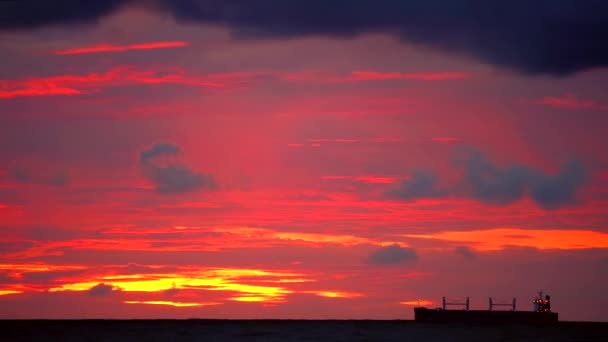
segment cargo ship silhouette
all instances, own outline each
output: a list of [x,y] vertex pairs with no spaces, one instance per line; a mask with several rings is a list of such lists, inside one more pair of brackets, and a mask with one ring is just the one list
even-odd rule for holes
[[[558,312],[551,312],[551,306],[550,295],[543,296],[542,290],[533,302],[533,311],[516,311],[516,300],[514,297],[511,303],[494,302],[491,296],[489,299],[489,306],[488,310],[469,310],[469,300],[468,296],[464,302],[448,302],[444,296],[442,299],[442,308],[431,309],[424,307],[414,307],[415,321],[424,322],[458,322],[481,323],[531,323],[535,324],[542,323],[554,323],[558,322]],[[510,310],[494,310],[499,306],[505,306],[510,307]],[[464,307],[464,309],[448,309],[448,306],[457,306]]]

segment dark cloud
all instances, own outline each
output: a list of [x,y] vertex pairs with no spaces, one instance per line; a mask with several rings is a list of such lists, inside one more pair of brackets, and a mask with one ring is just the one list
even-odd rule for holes
[[470,248],[465,246],[460,246],[455,248],[455,253],[468,259],[474,259],[476,256],[475,252]]
[[6,1],[0,1],[0,28],[5,29],[24,29],[35,28],[54,25],[63,25],[84,24],[95,22],[103,16],[111,13],[117,9],[122,5],[131,1],[119,0],[93,0],[89,1],[71,0],[38,1],[36,0],[24,0]]
[[532,74],[546,74],[563,75],[586,69],[608,65],[608,47],[605,43],[608,27],[605,15],[608,11],[608,2],[601,0],[535,0],[490,1],[472,0],[451,1],[439,0],[310,0],[306,1],[252,0],[93,0],[87,1],[64,0],[51,2],[39,1],[23,1],[5,2],[0,5],[0,28],[10,29],[33,28],[56,24],[72,24],[93,22],[126,4],[139,4],[171,15],[179,21],[224,25],[232,29],[237,38],[288,38],[314,35],[340,37],[350,37],[358,34],[378,32],[392,34],[406,41],[461,55],[473,57],[483,62]]
[[32,178],[29,173],[24,170],[24,169],[16,167],[12,167],[9,171],[10,176],[15,180],[21,183],[28,183],[32,181]]
[[172,296],[178,294],[180,291],[181,290],[177,288],[175,283],[173,283],[171,288],[164,290],[163,293],[168,296]]
[[[1,242],[0,243],[0,255],[5,254],[23,251],[33,247],[35,245],[34,242],[30,241],[11,241],[3,242],[5,241]],[[4,234],[5,230],[4,229],[0,229]]]
[[410,179],[404,181],[397,187],[386,192],[386,197],[396,199],[409,200],[421,198],[437,198],[444,197],[448,194],[445,190],[439,189],[436,184],[438,179],[434,173],[427,171],[415,171]]
[[69,229],[56,226],[23,225],[1,225],[0,230],[5,234],[10,234],[10,236],[16,236],[25,241],[35,242],[39,243],[44,242],[69,240],[81,238],[96,238],[100,237],[100,230]]
[[148,162],[150,159],[161,156],[173,156],[181,154],[181,148],[175,144],[167,143],[157,143],[147,150],[142,151],[140,154],[140,161],[144,162]]
[[89,295],[99,297],[104,297],[109,295],[113,292],[115,288],[113,285],[104,283],[99,283],[88,290]]
[[498,167],[488,160],[480,153],[475,151],[471,151],[463,162],[466,174],[465,177],[469,185],[472,192],[472,196],[483,202],[498,204],[509,204],[518,200],[524,196],[526,188],[530,175],[530,169],[524,166],[516,164],[502,168]]
[[62,282],[62,279],[78,278],[88,271],[86,270],[61,270],[59,271],[31,272],[24,272],[18,280],[19,282],[29,284],[48,284],[58,282]]
[[405,248],[395,244],[389,246],[385,246],[378,249],[369,254],[368,261],[373,264],[382,265],[386,265],[406,263],[415,261],[417,257],[415,250],[411,248]]
[[549,209],[554,209],[566,205],[575,203],[576,193],[577,189],[582,185],[585,180],[585,169],[578,161],[573,161],[562,166],[559,173],[555,175],[544,175],[541,173],[534,173],[531,175],[529,191],[531,197],[544,208]]
[[576,203],[576,192],[584,184],[586,171],[579,161],[572,161],[563,165],[557,174],[547,174],[523,165],[516,164],[500,167],[485,158],[481,153],[474,151],[468,151],[465,158],[457,162],[465,168],[466,180],[470,188],[473,197],[483,202],[501,205],[510,204],[522,198],[527,193],[540,206],[546,209],[555,209]]
[[61,187],[67,185],[69,181],[68,175],[64,172],[45,172],[40,170],[36,171],[32,171],[27,168],[20,166],[14,166],[9,169],[9,174],[11,178],[20,183],[27,184],[32,184],[51,185]]
[[463,183],[465,190],[454,188],[442,189],[437,186],[437,178],[433,172],[425,171],[417,171],[413,173],[411,179],[404,181],[397,186],[385,192],[384,197],[389,199],[410,200],[425,198],[439,198],[451,195],[471,197],[485,203],[496,205],[509,205],[523,198],[527,195],[542,208],[550,210],[576,204],[577,200],[576,196],[578,191],[584,184],[586,180],[586,169],[580,162],[574,160],[564,164],[556,174],[548,174],[524,165],[515,163],[508,165],[500,166],[487,159],[483,154],[468,147],[458,149],[457,156],[454,160],[456,165],[464,170]]
[[183,165],[171,161],[164,163],[156,162],[155,159],[165,156],[176,156],[182,153],[179,146],[168,143],[159,143],[140,153],[140,164],[146,175],[156,186],[157,192],[165,194],[179,193],[193,191],[201,189],[212,190],[217,188],[217,184],[214,178],[210,175],[199,173],[194,171]]

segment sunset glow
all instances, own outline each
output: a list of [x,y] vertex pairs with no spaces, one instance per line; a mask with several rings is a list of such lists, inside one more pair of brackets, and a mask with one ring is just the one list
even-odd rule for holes
[[527,304],[540,288],[551,295],[563,321],[608,320],[608,95],[608,62],[602,13],[608,11],[600,2],[531,2],[523,7],[510,2],[372,1],[271,1],[67,0],[60,5],[33,1],[0,1],[0,318],[49,318],[362,319],[413,319],[414,306],[438,307],[442,296],[471,297],[473,309],[487,309],[487,297],[517,298]]
[[446,232],[441,232],[430,235],[404,235],[408,237],[426,239],[437,239],[466,244],[475,249],[483,251],[496,250],[511,246],[536,248],[541,249],[564,249],[568,250],[575,249],[604,248],[608,248],[608,233],[579,230],[552,230],[548,229],[544,230],[503,228],[497,229],[461,232],[456,231]]
[[160,301],[124,301],[124,303],[130,304],[134,304],[157,305],[164,305],[178,307],[195,307],[206,306],[215,305],[219,305],[222,303],[212,303],[214,302],[206,303],[186,303],[182,302]]

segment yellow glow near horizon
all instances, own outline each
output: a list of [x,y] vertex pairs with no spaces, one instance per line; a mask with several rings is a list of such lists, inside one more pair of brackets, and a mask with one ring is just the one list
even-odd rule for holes
[[604,233],[587,230],[547,230],[515,228],[497,228],[497,229],[462,231],[447,231],[424,235],[410,234],[403,235],[404,237],[442,240],[461,243],[480,251],[491,251],[500,250],[507,246],[530,247],[541,249],[575,249],[598,248],[608,248],[608,234]]
[[23,293],[23,291],[15,290],[0,290],[0,296],[3,295],[7,295]]
[[133,300],[131,301],[124,301],[124,303],[130,304],[134,304],[157,305],[162,305],[178,307],[195,307],[206,306],[221,305],[222,303],[215,302],[199,303],[180,302],[166,301],[137,301]]
[[297,273],[279,272],[250,269],[209,269],[186,272],[182,274],[156,274],[114,275],[104,276],[83,281],[63,285],[49,289],[50,292],[63,291],[86,291],[101,283],[106,283],[115,287],[119,290],[126,292],[158,292],[170,289],[200,289],[212,291],[234,291],[250,298],[259,298],[263,301],[281,301],[285,295],[293,292],[283,287],[277,286],[253,285],[244,283],[244,277],[282,277],[275,280],[280,283],[285,280],[289,282],[289,277],[301,275]]

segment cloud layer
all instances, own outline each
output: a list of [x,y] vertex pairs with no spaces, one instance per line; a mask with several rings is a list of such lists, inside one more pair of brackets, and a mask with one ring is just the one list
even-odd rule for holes
[[52,4],[43,2],[2,2],[0,14],[0,28],[9,29],[35,28],[52,25],[69,25],[93,22],[127,4],[138,4],[173,16],[179,21],[222,25],[231,28],[235,36],[241,38],[287,38],[313,35],[337,37],[347,37],[365,33],[388,33],[399,37],[406,42],[419,44],[460,55],[474,57],[482,62],[531,74],[543,74],[564,75],[586,69],[608,65],[608,48],[604,43],[608,28],[604,15],[608,10],[606,1],[587,1],[565,0],[560,1],[540,0],[532,2],[521,0],[506,2],[463,1],[446,3],[440,0],[363,0],[326,2],[321,0],[291,3],[268,0],[255,1],[237,0],[230,1],[202,0],[171,1],[167,0],[140,1],[132,0],[90,1],[63,0]]
[[[563,165],[556,174],[548,174],[527,166],[515,163],[499,167],[478,151],[465,149],[464,154],[457,158],[456,165],[464,170],[463,183],[466,190],[464,195],[471,197],[485,203],[497,205],[508,205],[528,196],[536,202],[542,208],[551,210],[575,204],[577,192],[585,182],[587,172],[584,167],[579,161],[573,160]],[[414,171],[412,176],[384,194],[387,199],[412,200],[424,198],[441,198],[450,195],[463,195],[461,189],[440,189],[437,184],[438,180],[434,173],[430,171]]]
[[579,161],[571,161],[561,167],[557,174],[546,174],[541,171],[519,164],[514,164],[500,167],[485,158],[480,152],[470,152],[463,162],[467,181],[473,197],[483,202],[501,205],[512,203],[522,198],[526,193],[540,206],[546,209],[555,209],[576,203],[576,191],[582,186],[585,179],[585,169]]

